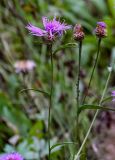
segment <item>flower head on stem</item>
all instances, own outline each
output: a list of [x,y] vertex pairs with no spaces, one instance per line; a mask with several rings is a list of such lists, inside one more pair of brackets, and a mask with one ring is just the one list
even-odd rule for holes
[[103,38],[107,36],[107,27],[105,22],[97,22],[97,25],[95,29],[94,30],[95,35],[99,38]]
[[54,41],[55,39],[56,38],[63,35],[63,33],[67,30],[71,28],[71,26],[64,23],[62,23],[54,17],[53,20],[49,20],[47,17],[43,17],[42,20],[44,28],[44,30],[35,26],[30,23],[25,27],[30,31],[31,34],[35,36],[42,37],[49,41]]
[[83,40],[85,35],[85,34],[83,30],[83,26],[82,28],[81,24],[76,24],[74,28],[74,33],[73,37],[74,35],[74,40],[78,41],[78,42]]

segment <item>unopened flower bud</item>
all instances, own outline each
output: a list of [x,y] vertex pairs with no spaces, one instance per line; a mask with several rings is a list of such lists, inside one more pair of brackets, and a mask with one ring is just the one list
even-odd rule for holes
[[83,28],[80,24],[76,24],[74,28],[74,39],[77,41],[82,41],[84,38],[85,34],[83,30]]
[[97,25],[94,31],[95,35],[99,38],[103,38],[107,36],[107,30],[106,23],[102,22],[97,22]]

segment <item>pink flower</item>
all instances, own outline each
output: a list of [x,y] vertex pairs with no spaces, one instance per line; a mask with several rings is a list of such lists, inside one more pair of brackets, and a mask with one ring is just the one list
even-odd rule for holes
[[16,61],[14,65],[14,67],[16,71],[16,73],[25,72],[23,73],[27,72],[32,71],[36,66],[35,62],[31,60],[19,60],[21,61]]
[[48,40],[52,41],[53,40],[58,36],[62,36],[65,31],[71,28],[71,26],[69,25],[64,24],[66,23],[62,23],[58,20],[55,19],[57,18],[53,18],[53,20],[49,20],[47,17],[43,17],[42,20],[44,26],[44,30],[37,27],[36,27],[30,23],[25,27],[30,31],[30,32],[32,35],[40,37],[44,37]]

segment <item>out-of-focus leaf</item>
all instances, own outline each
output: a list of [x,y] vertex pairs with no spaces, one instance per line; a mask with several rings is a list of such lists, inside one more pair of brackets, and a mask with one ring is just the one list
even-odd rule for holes
[[107,10],[106,5],[104,1],[104,0],[99,1],[101,0],[91,0],[92,4],[93,2],[94,4],[98,10],[99,10],[104,13],[106,13]]
[[39,139],[42,138],[43,138],[44,134],[43,129],[44,131],[44,126],[43,121],[39,121],[36,123],[35,124],[31,129],[30,132],[30,136],[35,136],[39,138]]
[[31,125],[30,121],[23,112],[16,107],[14,107],[11,103],[10,99],[2,92],[0,92],[0,116],[5,119],[8,123],[12,123],[15,127],[18,133],[19,132],[23,134],[26,134],[27,132],[27,131]]
[[113,0],[107,0],[109,9],[113,17],[115,17],[115,1]]

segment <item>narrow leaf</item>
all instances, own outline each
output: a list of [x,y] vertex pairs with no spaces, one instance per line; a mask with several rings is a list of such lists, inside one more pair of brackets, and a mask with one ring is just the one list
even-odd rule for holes
[[102,110],[106,110],[115,111],[115,109],[107,107],[105,107],[97,105],[91,105],[93,104],[89,105],[91,104],[88,104],[80,106],[78,110],[78,114],[83,110],[89,109],[98,110],[96,109]]
[[104,98],[102,102],[103,103],[108,101],[112,101],[112,96],[110,96],[105,98]]
[[68,44],[62,45],[57,49],[53,52],[53,55],[59,51],[63,49],[68,48],[76,47],[77,45],[77,43],[66,43]]
[[58,143],[53,145],[50,149],[50,151],[59,146],[67,145],[72,144],[73,145],[77,145],[77,143],[73,142],[61,142],[63,143]]
[[49,93],[46,92],[42,90],[31,88],[27,88],[29,89],[22,89],[19,93],[25,92],[26,91],[31,90],[45,94],[45,95],[49,96]]

